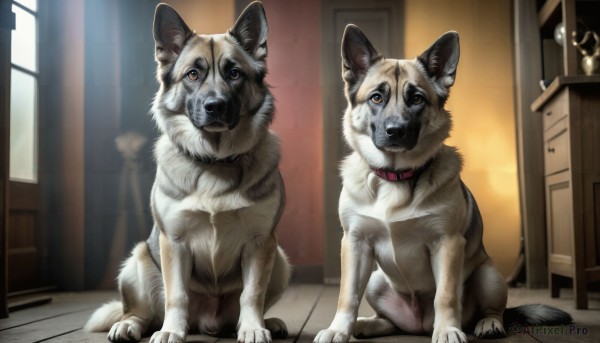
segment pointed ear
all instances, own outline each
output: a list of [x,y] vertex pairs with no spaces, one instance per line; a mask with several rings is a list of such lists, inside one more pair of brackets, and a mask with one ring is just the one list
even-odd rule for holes
[[431,46],[416,59],[424,66],[428,75],[432,80],[441,96],[448,96],[449,88],[455,83],[456,73],[460,53],[459,42],[459,36],[457,32],[451,31],[444,34]]
[[193,34],[183,20],[173,8],[166,4],[161,3],[156,6],[153,28],[153,32],[155,43],[155,57],[158,62],[162,64],[173,62],[181,51],[185,43]]
[[268,26],[265,13],[263,6],[260,2],[256,1],[248,5],[241,14],[234,25],[229,31],[229,32],[246,51],[259,61],[267,57],[267,46]]
[[345,81],[349,83],[352,83],[359,79],[375,62],[379,61],[382,57],[376,50],[363,32],[356,26],[352,24],[348,24],[345,29],[342,40],[342,74]]

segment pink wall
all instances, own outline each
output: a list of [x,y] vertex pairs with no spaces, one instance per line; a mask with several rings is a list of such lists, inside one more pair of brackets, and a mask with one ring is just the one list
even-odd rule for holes
[[294,265],[323,265],[323,221],[322,122],[322,111],[320,71],[320,0],[292,1],[263,0],[269,25],[268,52],[268,63],[269,72],[267,79],[276,100],[276,115],[273,127],[281,139],[282,153],[281,171],[285,182],[287,197],[287,205],[278,229],[280,245],[285,249]]

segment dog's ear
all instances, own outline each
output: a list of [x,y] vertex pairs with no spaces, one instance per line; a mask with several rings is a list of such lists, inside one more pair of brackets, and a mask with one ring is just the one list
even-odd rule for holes
[[153,27],[153,32],[155,43],[155,55],[156,61],[162,65],[172,63],[177,57],[181,51],[185,43],[193,34],[193,33],[174,9],[166,4],[162,3],[157,5],[155,12]]
[[349,23],[345,29],[342,40],[342,76],[347,83],[352,84],[368,71],[371,66],[383,57],[378,53],[364,33],[355,25]]
[[448,95],[449,89],[455,82],[456,74],[460,51],[459,44],[459,36],[457,32],[451,31],[444,34],[431,46],[416,59],[424,66],[428,75],[436,87],[436,90],[440,96],[445,97]]
[[248,5],[241,14],[234,25],[229,31],[229,32],[244,49],[248,53],[258,60],[264,60],[267,55],[267,46],[268,26],[265,13],[263,6],[260,2],[256,1]]

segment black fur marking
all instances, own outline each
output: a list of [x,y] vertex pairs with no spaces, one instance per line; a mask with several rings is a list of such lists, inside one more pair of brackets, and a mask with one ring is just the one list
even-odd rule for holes
[[510,325],[514,323],[532,325],[547,325],[547,326],[571,324],[573,320],[570,314],[560,309],[545,305],[539,304],[528,304],[512,308],[508,308],[504,311],[503,318],[505,326],[510,327]]
[[381,82],[375,89],[370,96],[372,96],[374,92],[380,93],[383,99],[383,104],[376,104],[369,102],[371,105],[371,111],[372,115],[376,115],[379,112],[389,104],[391,86],[386,82]]
[[394,73],[395,75],[396,83],[394,91],[395,95],[395,100],[397,104],[398,101],[399,86],[400,78],[400,66],[398,62],[395,67]]
[[483,230],[483,222],[481,214],[476,201],[466,186],[461,179],[461,189],[466,202],[468,207],[469,199],[470,199],[472,203],[471,216],[470,222],[468,227],[463,235],[468,242],[477,242],[477,248],[473,251],[481,251],[487,256],[482,240]]
[[349,94],[349,99],[352,107],[356,107],[356,92],[353,92]]
[[[206,69],[208,65],[208,63],[204,57],[200,57],[195,60],[193,65],[197,70],[201,72],[206,71]],[[203,81],[206,77],[202,80]]]
[[265,72],[261,70],[261,71],[256,74],[254,78],[254,80],[256,84],[262,87],[264,84]]
[[168,71],[162,75],[161,81],[166,91],[167,90],[171,87],[171,86],[173,83],[173,77],[172,75],[175,63],[172,63]]
[[[425,97],[426,92],[421,89],[417,86],[411,83],[406,82],[404,86],[403,85],[404,91],[404,100],[408,107],[408,112],[415,118],[419,118],[422,111],[425,107],[430,104],[426,96]],[[413,103],[412,99],[415,95],[419,95],[423,98],[423,102],[421,104],[417,104]]]
[[278,172],[278,165],[279,161],[277,159],[275,162],[262,177],[247,190],[246,194],[251,200],[256,201],[260,201],[265,198],[272,194],[276,189],[272,182],[268,182],[273,175],[273,174]]
[[217,63],[215,62],[214,47],[214,40],[212,37],[209,42],[210,46],[212,61],[213,76],[213,80],[217,79],[216,78],[216,73]]
[[182,190],[178,190],[178,192],[176,192],[169,188],[162,186],[164,185],[160,185],[158,186],[162,193],[171,198],[177,200],[181,200],[186,197],[187,193],[186,195]]
[[153,262],[158,269],[161,270],[160,258],[159,233],[160,231],[155,224],[153,227],[150,235],[146,241],[146,246],[149,254]]
[[427,67],[427,61],[423,59],[423,57],[422,55],[417,57],[417,61],[421,64],[423,68],[426,72],[428,77],[432,78],[432,74],[431,76]]
[[[224,59],[226,60],[222,63],[221,64],[221,59],[219,59],[219,65],[223,64],[222,69],[222,71],[221,75],[225,80],[229,81],[229,77],[227,73],[237,65],[235,62],[229,59]],[[245,76],[242,72],[242,75],[239,77],[241,78]]]

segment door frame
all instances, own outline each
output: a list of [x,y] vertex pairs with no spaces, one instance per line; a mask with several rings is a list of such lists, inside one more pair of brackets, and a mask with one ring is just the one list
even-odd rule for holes
[[8,211],[9,154],[10,130],[10,89],[11,67],[11,32],[15,27],[15,16],[11,9],[11,1],[7,0],[0,0],[0,261],[3,267],[0,276],[0,318],[8,317],[7,298],[8,281],[7,274],[7,243]]

